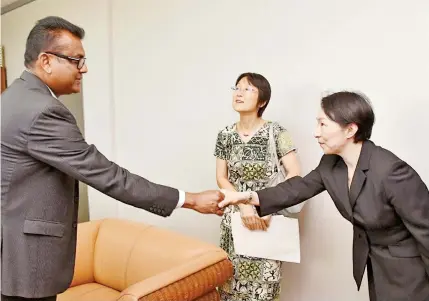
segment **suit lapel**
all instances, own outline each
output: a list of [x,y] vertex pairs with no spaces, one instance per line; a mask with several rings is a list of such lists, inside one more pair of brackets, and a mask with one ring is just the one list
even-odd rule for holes
[[345,209],[347,213],[351,218],[352,214],[352,208],[349,200],[348,185],[347,180],[348,178],[347,167],[343,160],[340,157],[339,159],[334,167],[333,174],[335,178],[335,181],[338,187],[338,196]]
[[363,170],[357,169],[356,168],[351,185],[349,194],[350,202],[352,209],[355,206],[357,198],[366,180],[366,175]]
[[366,174],[369,168],[370,160],[373,151],[375,147],[374,143],[368,140],[363,143],[361,151],[352,181],[349,194],[351,204],[352,208],[356,205],[356,201],[365,183],[367,178]]

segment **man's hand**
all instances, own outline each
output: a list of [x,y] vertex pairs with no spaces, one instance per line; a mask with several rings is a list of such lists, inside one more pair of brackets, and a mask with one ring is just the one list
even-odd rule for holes
[[224,201],[224,195],[221,191],[211,190],[209,191],[205,191],[198,193],[190,193],[186,192],[185,201],[183,207],[186,208],[192,209],[198,212],[205,214],[216,214],[222,217],[223,213],[223,209],[219,207],[219,202]]
[[223,208],[229,205],[248,204],[259,206],[259,199],[257,193],[253,192],[252,193],[252,199],[249,203],[250,192],[241,192],[229,191],[222,189],[221,192],[225,195],[224,200],[219,203],[219,208]]
[[254,211],[253,206],[251,205],[239,205],[240,209],[240,213],[242,221],[245,227],[252,231],[257,230],[267,231],[267,225],[264,219],[259,217]]

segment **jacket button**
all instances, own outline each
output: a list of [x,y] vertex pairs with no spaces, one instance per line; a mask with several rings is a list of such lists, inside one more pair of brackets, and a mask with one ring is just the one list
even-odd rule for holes
[[77,223],[75,221],[73,224],[73,228],[76,228],[77,227]]

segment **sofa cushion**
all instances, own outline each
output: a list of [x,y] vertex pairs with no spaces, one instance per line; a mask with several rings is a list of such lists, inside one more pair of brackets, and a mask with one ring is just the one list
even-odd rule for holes
[[119,298],[120,292],[99,284],[95,283],[88,283],[90,284],[85,284],[69,288],[67,291],[59,295],[57,300],[60,301],[115,301]]
[[[127,287],[127,271],[130,257],[133,252],[135,245],[142,236],[143,232],[151,226],[140,223],[134,223],[130,221],[111,219],[104,219],[100,227],[95,247],[94,260],[94,278],[96,282],[116,290],[121,291]],[[146,243],[151,244],[147,240]]]
[[[165,286],[184,278],[208,266],[212,265],[225,259],[227,254],[216,246],[172,231],[135,222],[112,219],[103,220],[100,226],[95,247],[94,264],[94,278],[96,282],[116,290],[121,291],[136,283],[148,279],[147,286],[153,288]],[[165,274],[161,277],[153,277],[160,274]]]

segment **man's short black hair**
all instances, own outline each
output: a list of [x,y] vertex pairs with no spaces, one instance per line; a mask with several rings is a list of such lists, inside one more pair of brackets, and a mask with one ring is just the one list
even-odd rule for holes
[[26,48],[24,56],[24,63],[27,68],[30,68],[37,59],[40,53],[46,51],[54,51],[58,50],[57,40],[63,31],[67,31],[79,39],[83,39],[85,35],[84,29],[60,17],[54,16],[49,16],[37,21],[37,22],[30,32],[26,44]]
[[375,116],[369,99],[364,94],[353,92],[344,91],[338,92],[325,97],[321,101],[321,106],[325,114],[333,121],[337,123],[342,127],[344,127],[355,122],[358,128],[354,138],[354,142],[359,142],[369,140],[371,136],[373,127],[375,120]]

